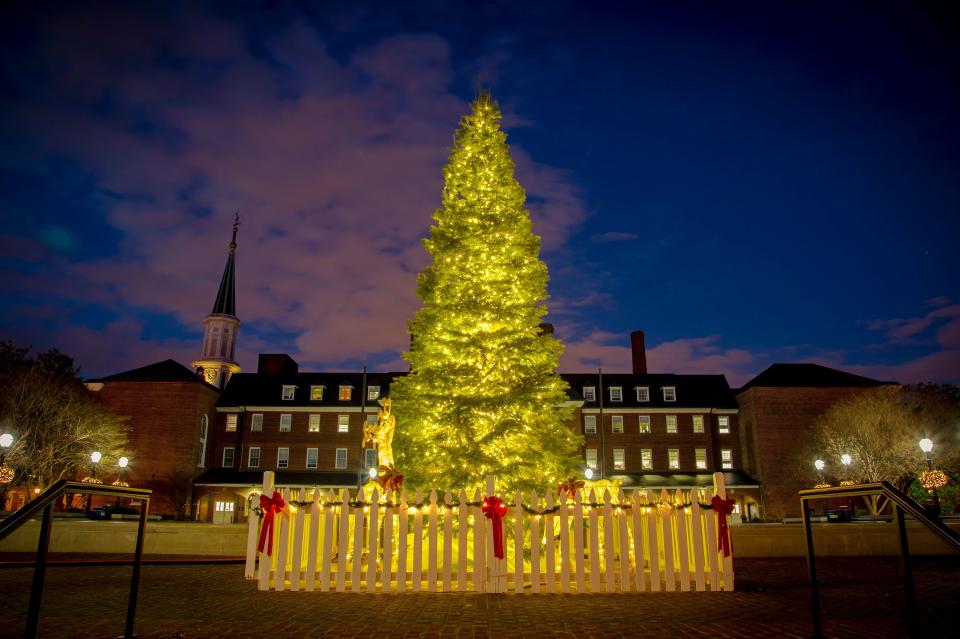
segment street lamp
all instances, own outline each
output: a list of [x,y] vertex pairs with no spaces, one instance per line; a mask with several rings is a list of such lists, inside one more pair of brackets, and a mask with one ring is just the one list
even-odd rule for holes
[[589,467],[587,467],[584,472],[584,476],[588,481],[593,479],[594,472],[593,474],[593,469]]
[[823,473],[825,466],[825,462],[821,459],[815,459],[814,465],[817,471],[819,479],[819,484],[815,487],[820,488],[824,488],[829,486],[826,482]]
[[378,475],[378,469],[375,467],[370,467],[368,471],[370,479],[375,481]]
[[[15,476],[14,471],[5,465],[5,457],[7,450],[13,443],[13,435],[9,433],[0,434],[0,484],[7,484],[11,482]],[[0,507],[6,504],[0,503]]]
[[[101,483],[97,477],[97,467],[102,458],[102,453],[98,451],[95,451],[90,454],[91,470],[91,476],[83,479],[84,482],[89,483]],[[92,505],[92,494],[88,493],[85,506],[85,515],[89,517]]]
[[933,480],[933,472],[932,457],[933,443],[931,439],[925,437],[919,441],[919,447],[926,456],[928,479],[927,484],[923,487],[928,489],[931,494],[933,499],[932,512],[934,516],[939,517],[940,511],[940,505],[936,486]]

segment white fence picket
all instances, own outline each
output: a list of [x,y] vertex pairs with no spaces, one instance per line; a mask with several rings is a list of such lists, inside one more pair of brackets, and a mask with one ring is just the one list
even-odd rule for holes
[[[303,531],[305,522],[305,508],[298,506],[293,507],[297,509],[293,514],[293,536],[291,557],[290,580],[290,591],[298,591],[300,588],[300,583],[302,568]],[[297,497],[297,502],[304,502],[306,498],[305,488],[301,488]]]
[[[514,518],[513,535],[514,545],[514,562],[513,581],[515,591],[519,593],[524,591],[524,562],[523,551],[524,545],[523,522],[522,495],[518,490],[514,497],[514,503],[513,514]],[[506,526],[504,526],[504,535],[506,538]],[[504,545],[506,545],[506,539],[504,539]]]
[[593,505],[597,503],[597,497],[593,489],[589,494],[590,511],[588,517],[589,552],[590,560],[591,592],[596,593],[600,591],[601,572],[600,567],[599,536],[599,514],[597,508]]
[[367,561],[366,588],[367,593],[376,591],[378,560],[378,550],[379,512],[380,508],[379,503],[379,495],[377,489],[374,489],[371,496],[371,504],[369,508],[368,529],[368,539],[366,547],[368,551]]
[[314,488],[312,504],[310,509],[308,534],[308,547],[306,567],[306,574],[305,591],[314,591],[318,566],[318,550],[321,512],[320,501],[320,492],[319,488]]
[[[473,586],[475,592],[487,592],[486,561],[486,541],[487,537],[484,523],[485,517],[480,506],[474,506],[473,511],[473,524],[472,528],[473,540]],[[480,490],[476,489],[474,495],[473,503],[478,503],[482,501]]]
[[678,489],[675,493],[675,503],[682,507],[676,508],[675,518],[677,537],[677,552],[679,560],[679,568],[680,590],[683,592],[690,592],[690,573],[688,524],[688,509],[682,506],[686,503],[686,497],[683,492]]
[[435,490],[432,490],[429,496],[430,503],[429,510],[428,545],[428,557],[427,592],[435,592],[437,589],[437,561],[438,539],[438,517],[437,494]]
[[[352,509],[354,532],[351,559],[351,592],[359,592],[361,584],[361,572],[364,547],[363,540],[364,518],[364,511],[365,507],[359,506]],[[356,502],[363,502],[363,492],[361,488],[357,493]]]
[[628,513],[631,511],[626,509],[626,505],[624,490],[619,490],[617,498],[619,506],[615,512],[617,524],[619,543],[618,553],[620,564],[620,591],[625,593],[631,591],[630,578],[630,548],[628,532]]
[[453,517],[452,506],[452,495],[450,491],[446,491],[444,495],[443,524],[443,565],[442,588],[443,592],[451,592],[452,560],[452,521]]
[[340,504],[337,559],[336,580],[336,592],[343,592],[345,589],[345,574],[348,554],[349,534],[349,516],[351,508],[349,504],[349,493],[346,489],[342,489],[340,496],[341,506]]
[[378,590],[387,591],[391,590],[393,567],[393,526],[395,514],[398,510],[392,504],[395,496],[393,492],[388,489],[385,496],[385,501],[382,545],[383,549],[382,572],[382,577],[378,586]]
[[407,563],[408,533],[408,526],[409,512],[406,489],[402,489],[400,500],[397,510],[399,519],[398,524],[397,559],[397,589],[400,593],[406,591],[408,579]]
[[[710,591],[720,591],[718,557],[716,521],[716,513],[712,510],[708,510],[705,519],[705,532],[708,551],[707,555],[709,563],[710,585]],[[707,492],[704,499],[705,503],[709,504],[712,498],[712,494]]]
[[320,578],[321,586],[320,585],[321,592],[329,592],[330,582],[331,563],[334,552],[334,524],[336,507],[331,504],[336,501],[336,497],[332,489],[329,489],[326,498],[327,505],[322,508],[324,515],[322,554],[322,562]]
[[676,588],[675,561],[674,552],[674,521],[676,509],[671,506],[669,496],[665,488],[660,495],[660,505],[663,545],[664,569],[665,590],[668,592],[674,592]]
[[646,493],[646,501],[648,505],[648,510],[646,514],[647,524],[647,530],[648,558],[650,569],[650,591],[658,593],[661,589],[661,577],[662,571],[661,567],[658,537],[659,519],[659,509],[654,500],[652,491],[648,490]]
[[467,589],[467,552],[468,516],[467,496],[465,490],[461,489],[458,496],[459,501],[458,514],[458,549],[457,574],[458,592],[465,592]]
[[575,571],[576,593],[585,593],[584,547],[583,532],[583,523],[582,500],[581,492],[579,491],[575,495],[574,506],[573,524],[574,532],[574,561]]
[[413,557],[412,576],[413,584],[412,588],[413,592],[420,592],[422,585],[421,581],[422,577],[422,554],[423,512],[423,500],[421,492],[418,491],[415,495],[413,536]]
[[570,589],[570,553],[569,530],[569,501],[566,494],[562,494],[557,497],[560,501],[559,519],[560,535],[560,592],[565,593],[569,593]]
[[631,504],[632,516],[631,520],[632,526],[634,558],[634,564],[635,568],[634,577],[634,582],[635,590],[639,592],[644,592],[646,583],[645,560],[643,545],[643,541],[645,524],[640,490],[634,490]]
[[547,593],[554,593],[556,588],[556,581],[555,572],[556,564],[554,531],[555,515],[551,512],[554,506],[554,502],[552,492],[548,491],[545,496],[545,510],[547,513],[544,518],[545,536],[546,541],[545,552],[545,589]]
[[[281,512],[276,515],[276,522],[279,529],[279,548],[275,547],[277,554],[277,562],[274,574],[274,589],[278,591],[284,590],[286,580],[288,551],[290,528],[290,514],[286,508]],[[282,496],[285,503],[289,503],[290,495],[289,489],[284,489]]]
[[[269,548],[272,540],[268,538],[264,547],[264,552],[259,553],[259,563],[258,590],[269,590],[272,556],[266,553]],[[274,491],[274,471],[264,471],[262,487],[262,495],[271,497]],[[260,518],[259,525],[263,527],[265,521],[265,517]],[[276,523],[275,521],[274,533],[276,529]]]
[[[732,560],[732,547],[731,549],[731,555],[722,557],[721,561],[723,578],[723,591],[734,591],[734,572]],[[719,472],[713,473],[714,491],[722,500],[727,498],[723,473]],[[730,515],[726,515],[728,527]],[[732,546],[732,540],[730,540],[731,546]]]
[[698,490],[691,490],[689,494],[689,499],[691,503],[690,512],[690,527],[692,539],[695,587],[697,591],[705,591],[705,569],[702,516],[699,502],[700,496]]
[[[530,521],[531,565],[530,579],[531,593],[540,593],[540,555],[541,549],[540,526],[541,515],[533,515]],[[531,493],[531,498],[530,505],[533,510],[539,511],[539,499],[537,491],[533,490]],[[522,545],[515,550],[523,555],[523,549]],[[519,590],[523,590],[523,585],[521,584]]]
[[602,510],[603,520],[603,555],[604,565],[603,584],[605,592],[611,593],[616,591],[615,562],[614,528],[612,498],[610,491],[605,489],[603,497],[604,499],[604,505]]

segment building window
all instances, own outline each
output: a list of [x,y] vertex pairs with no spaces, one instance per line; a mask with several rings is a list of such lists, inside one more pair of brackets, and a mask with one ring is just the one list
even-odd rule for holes
[[323,394],[324,386],[320,385],[312,385],[310,388],[310,397],[311,401],[319,401],[323,399]]
[[368,386],[367,400],[372,401],[378,400],[380,396],[380,386]]
[[663,398],[665,402],[676,402],[676,387],[663,387]]
[[622,402],[623,399],[622,394],[622,387],[616,386],[609,388],[610,402]]
[[349,415],[342,414],[338,416],[338,433],[349,433]]
[[277,455],[277,463],[276,467],[279,469],[288,468],[289,464],[289,448],[285,447],[280,447],[282,448],[278,448]]
[[729,434],[729,416],[718,416],[718,428],[720,434]]
[[593,448],[589,448],[585,450],[585,462],[587,467],[593,469],[597,469],[597,449]]
[[200,422],[199,445],[197,463],[197,467],[202,468],[205,466],[205,452],[207,443],[208,429],[208,419],[207,415],[202,415]]
[[339,388],[339,401],[349,401],[352,396],[352,386],[346,385],[348,386],[341,385]]
[[615,470],[625,470],[625,449],[613,449],[613,465]]
[[618,434],[623,432],[623,416],[617,415],[611,416],[612,424],[612,433]]
[[732,449],[721,449],[721,465],[723,469],[733,469],[733,462]]
[[597,426],[597,417],[594,415],[584,415],[584,434],[595,434],[597,431],[596,424]]
[[366,420],[367,424],[372,425],[376,425],[378,422],[378,416],[375,414],[369,414],[366,416]]
[[649,387],[636,387],[637,402],[649,402]]
[[238,414],[228,414],[226,417],[226,432],[236,432],[237,428],[238,418]]
[[679,469],[680,466],[679,461],[679,449],[668,449],[668,465],[670,469]]
[[693,433],[704,433],[704,419],[702,415],[693,415]]
[[260,465],[260,453],[261,449],[258,447],[251,447],[248,452],[248,468],[258,468]]
[[649,470],[653,469],[652,449],[641,449],[641,466],[643,470]]
[[639,432],[642,434],[647,434],[651,432],[651,416],[642,415],[638,417],[639,421]]
[[336,448],[335,467],[337,469],[347,469],[347,448]]
[[282,388],[281,399],[284,401],[290,401],[294,399],[296,386],[292,385],[283,385]]
[[706,449],[700,448],[695,449],[695,456],[696,468],[702,470],[707,468]]
[[306,468],[311,469],[316,469],[318,466],[318,448],[307,448],[306,455]]
[[368,448],[364,451],[365,458],[364,467],[367,468],[377,467],[378,463],[378,458],[376,449]]
[[251,415],[251,432],[258,432],[262,431],[263,421],[263,414],[259,413]]
[[585,402],[592,402],[596,401],[595,387],[583,387],[582,391],[583,393],[583,398]]
[[312,433],[316,433],[320,431],[320,420],[321,416],[318,414],[310,414],[309,416],[308,431]]
[[234,464],[234,453],[235,451],[234,447],[226,447],[223,449],[222,462],[222,466],[225,468],[232,468]]
[[666,433],[678,433],[677,424],[677,415],[666,415]]
[[292,423],[292,414],[281,414],[280,419],[279,432],[290,432]]

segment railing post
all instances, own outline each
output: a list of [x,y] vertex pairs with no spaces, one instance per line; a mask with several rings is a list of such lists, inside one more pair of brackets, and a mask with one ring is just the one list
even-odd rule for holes
[[903,511],[897,504],[893,502],[892,507],[896,516],[898,529],[901,569],[903,576],[907,620],[910,637],[920,637],[920,632],[918,614],[909,548]]
[[135,638],[134,626],[139,586],[145,528],[149,506],[149,499],[142,499],[141,504],[141,509],[138,527],[129,595],[124,634],[122,639],[131,639]]
[[38,540],[38,545],[27,618],[24,635],[26,639],[34,639],[37,635],[39,615],[44,582],[52,521],[53,503],[45,507]]
[[801,504],[806,547],[809,580],[811,601],[811,611],[814,630],[813,639],[820,639],[822,636],[821,616],[818,585],[815,561],[814,548],[812,532],[812,524],[810,518],[810,506],[809,501],[805,499],[801,499]]

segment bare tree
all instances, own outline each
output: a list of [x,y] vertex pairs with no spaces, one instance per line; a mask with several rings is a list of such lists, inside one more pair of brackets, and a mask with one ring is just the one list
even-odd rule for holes
[[166,502],[173,510],[177,520],[184,520],[190,511],[193,488],[193,474],[187,471],[177,470],[168,474],[165,479],[165,490],[157,490],[158,496]]

